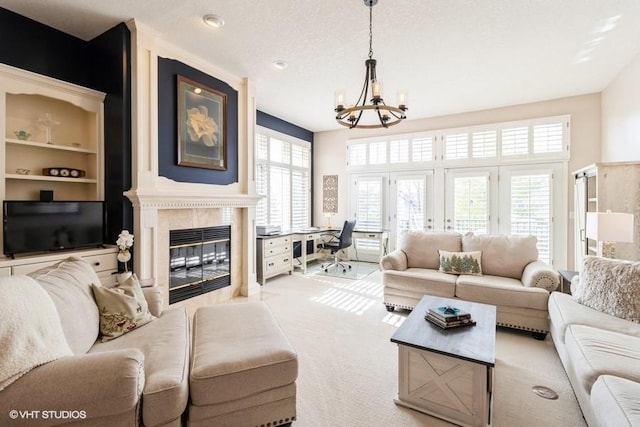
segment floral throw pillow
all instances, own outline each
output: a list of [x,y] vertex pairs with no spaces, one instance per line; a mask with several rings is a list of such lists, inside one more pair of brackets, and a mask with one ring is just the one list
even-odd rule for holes
[[147,303],[136,275],[133,275],[122,283],[110,288],[105,287],[93,284],[92,287],[94,297],[98,306],[100,317],[100,331],[102,335],[102,343],[123,335],[155,319],[149,312]]
[[478,275],[482,275],[481,256],[481,251],[465,252],[450,252],[439,249],[440,263],[439,271],[444,273],[455,274]]

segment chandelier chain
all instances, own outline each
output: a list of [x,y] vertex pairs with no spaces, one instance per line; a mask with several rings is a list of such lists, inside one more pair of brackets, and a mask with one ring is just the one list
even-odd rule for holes
[[373,6],[369,6],[370,15],[369,24],[369,56],[368,54],[369,59],[372,59],[373,55],[372,44],[372,35],[373,37],[372,28],[372,14]]

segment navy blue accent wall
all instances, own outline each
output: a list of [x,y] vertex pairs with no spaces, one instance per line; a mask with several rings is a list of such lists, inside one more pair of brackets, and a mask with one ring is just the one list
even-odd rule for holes
[[108,216],[107,243],[114,243],[121,229],[133,229],[133,217],[131,203],[121,194],[131,187],[131,108],[130,33],[124,24],[119,25],[92,40],[87,42],[0,7],[0,63],[105,92],[105,165],[105,199]]
[[299,139],[313,143],[313,132],[310,131],[288,122],[258,110],[256,113],[256,121],[257,125],[288,135],[295,137]]
[[0,8],[0,62],[16,67],[87,87],[90,82],[91,63],[89,50],[86,42],[82,40],[12,12],[6,9]]
[[[238,92],[226,83],[178,61],[164,58],[158,58],[158,149],[159,175],[181,182],[188,182],[224,185],[238,182]],[[177,166],[177,99],[176,78],[177,74],[183,76],[216,90],[222,91],[227,94],[227,161],[228,167],[226,171],[181,166]]]
[[107,238],[109,243],[114,243],[122,229],[133,230],[133,209],[130,200],[124,196],[123,192],[131,188],[132,165],[131,160],[132,144],[131,135],[131,36],[126,24],[122,23],[89,41],[93,59],[92,78],[94,85],[106,93],[104,105],[104,152],[105,172],[104,195],[107,212]]

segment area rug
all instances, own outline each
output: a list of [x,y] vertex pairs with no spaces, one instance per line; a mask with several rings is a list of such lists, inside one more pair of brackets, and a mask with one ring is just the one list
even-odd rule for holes
[[379,266],[377,263],[373,263],[353,261],[349,261],[352,267],[351,269],[347,269],[345,273],[342,268],[331,268],[326,273],[322,267],[322,262],[316,262],[308,265],[308,274],[319,276],[342,278],[352,280],[359,280],[364,278],[373,272],[379,270]]
[[[260,295],[251,298],[266,301],[297,352],[299,363],[299,376],[297,382],[297,427],[341,426],[345,427],[406,426],[451,426],[449,423],[422,413],[396,405],[393,400],[397,395],[398,379],[397,346],[390,342],[390,337],[407,316],[405,311],[388,313],[382,303],[381,273],[377,271],[360,280],[296,273],[271,279],[261,289]],[[528,426],[536,427],[559,426],[581,427],[586,425],[550,337],[543,341],[534,340],[530,334],[499,328],[497,335],[492,426],[497,427]],[[532,387],[538,385],[549,387],[559,394],[559,400],[546,400],[533,393]]]

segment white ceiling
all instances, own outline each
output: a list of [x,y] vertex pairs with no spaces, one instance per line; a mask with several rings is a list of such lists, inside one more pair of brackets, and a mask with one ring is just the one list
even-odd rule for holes
[[[640,0],[381,0],[373,9],[373,51],[378,63],[378,79],[383,82],[383,94],[388,102],[394,103],[397,89],[409,92],[408,119],[429,117],[538,101],[601,91],[640,51]],[[333,108],[335,90],[345,89],[349,100],[355,101],[363,83],[368,47],[368,8],[359,0],[0,0],[0,6],[88,41],[117,24],[133,18],[154,29],[172,43],[239,77],[249,77],[255,84],[258,109],[315,132],[341,128],[335,122]],[[201,17],[209,12],[224,17],[226,25],[217,31],[204,25]],[[271,62],[282,59],[289,63],[287,70],[277,70]]]

